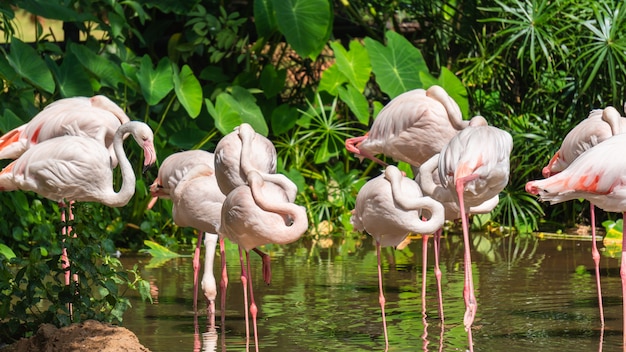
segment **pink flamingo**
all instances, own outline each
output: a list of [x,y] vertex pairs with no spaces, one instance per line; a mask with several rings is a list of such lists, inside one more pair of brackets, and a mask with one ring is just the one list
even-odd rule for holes
[[[573,160],[569,166],[562,171],[545,179],[532,181],[526,183],[526,191],[539,196],[542,201],[548,201],[553,204],[575,199],[583,198],[589,200],[592,204],[610,212],[622,212],[626,224],[626,182],[623,176],[626,172],[626,166],[619,154],[626,146],[626,134],[620,134],[612,137],[586,151]],[[622,246],[622,258],[620,272],[622,283],[624,326],[623,342],[626,346],[626,259],[626,236],[624,236]]]
[[218,238],[216,230],[220,220],[222,204],[225,197],[218,188],[213,169],[214,157],[212,153],[202,150],[192,150],[172,154],[165,159],[159,169],[158,176],[150,187],[153,198],[151,206],[157,198],[171,198],[173,206],[172,211],[174,222],[179,226],[186,226],[195,228],[198,232],[198,239],[193,259],[194,281],[194,312],[197,312],[198,288],[200,261],[200,249],[204,233],[205,254],[204,271],[201,286],[208,305],[207,315],[211,318],[211,325],[214,325],[215,305],[215,299],[217,292],[215,278],[213,274],[213,262]]
[[345,143],[347,150],[359,156],[368,158],[384,166],[388,165],[374,155],[381,154],[391,157],[395,160],[403,161],[417,167],[441,150],[449,140],[468,125],[468,121],[464,121],[459,107],[442,87],[434,85],[427,90],[417,89],[406,92],[391,100],[380,112],[376,118],[369,132],[364,136],[347,139]]
[[[430,159],[421,165],[419,169],[419,173],[416,178],[424,194],[431,197],[443,205],[445,212],[445,220],[453,221],[461,218],[461,213],[460,208],[456,200],[447,188],[442,188],[438,170],[439,158],[435,156]],[[441,227],[435,234],[434,238],[435,266],[434,270],[437,283],[439,298],[439,309],[442,321],[444,320],[443,311],[441,280],[442,273],[439,266],[439,256],[440,240],[442,233]],[[486,214],[492,211],[498,204],[499,200],[499,196],[497,195],[479,205],[470,207],[468,213],[473,214]]]
[[32,146],[49,139],[70,134],[75,135],[81,133],[103,141],[104,145],[109,149],[113,165],[117,165],[117,159],[112,147],[113,137],[119,126],[130,121],[122,109],[108,98],[102,95],[98,95],[91,97],[77,97],[62,99],[56,101],[47,106],[27,123],[12,130],[0,137],[0,159],[16,159]]
[[[569,132],[564,139],[560,148],[551,159],[547,166],[543,168],[542,172],[543,176],[547,178],[560,172],[567,168],[571,163],[575,159],[587,150],[613,136],[626,130],[626,119],[621,117],[619,113],[614,107],[609,106],[604,109],[600,109],[592,110],[586,119],[582,121]],[[599,265],[600,261],[600,255],[597,247],[596,236],[595,207],[593,203],[590,203],[590,210],[592,237],[592,256],[595,266],[596,279],[601,325],[604,326],[604,316]]]
[[[465,274],[464,297],[466,305],[466,312],[464,318],[464,325],[468,332],[470,351],[473,347],[471,328],[477,308],[472,277],[468,219],[468,211],[473,207],[483,206],[484,202],[491,202],[504,188],[508,182],[510,165],[509,159],[513,144],[511,134],[492,126],[489,126],[484,118],[476,115],[470,122],[469,126],[457,134],[443,149],[439,155],[432,156],[438,160],[439,176],[442,186],[433,192],[428,193],[435,199],[453,199],[457,202],[461,215],[465,250],[464,260]],[[445,192],[451,194],[447,198]]]
[[[113,173],[109,151],[102,142],[85,135],[70,135],[49,139],[31,146],[16,160],[11,163],[0,172],[0,191],[22,190],[35,192],[46,198],[59,202],[69,199],[73,201],[98,202],[111,207],[125,206],[134,194],[136,178],[131,165],[126,156],[123,147],[123,135],[130,133],[138,144],[143,148],[145,157],[144,168],[156,162],[152,131],[145,123],[133,121],[123,124],[117,130],[114,136],[112,145],[120,165],[122,180],[121,188],[117,192],[113,187]],[[66,281],[70,278],[67,272]],[[64,267],[70,262],[66,261]]]
[[[247,184],[246,174],[253,169],[263,174],[265,178],[271,178],[274,183],[280,183],[292,203],[296,199],[297,187],[284,175],[276,174],[276,149],[270,140],[260,134],[255,132],[251,125],[243,123],[232,132],[222,138],[218,143],[215,150],[215,172],[218,184],[223,193],[227,195],[238,186]],[[263,258],[263,272],[264,280],[268,285],[271,280],[270,259],[267,255],[254,247],[255,252]]]
[[[351,220],[356,230],[368,232],[375,240],[378,263],[379,297],[381,308],[385,342],[385,351],[389,347],[385,313],[385,299],[383,291],[380,246],[398,246],[410,232],[426,234],[433,233],[443,226],[444,218],[444,208],[440,203],[428,197],[424,197],[417,183],[409,178],[403,176],[402,172],[394,166],[388,166],[385,170],[384,174],[370,180],[359,191]],[[425,221],[421,220],[422,212],[425,208],[431,219]]]
[[[175,223],[181,226],[195,227],[198,231],[198,241],[194,257],[194,312],[197,308],[197,295],[200,244],[202,240],[202,233],[206,234],[204,239],[205,251],[204,273],[201,285],[209,306],[208,313],[211,319],[211,326],[214,326],[216,287],[215,278],[213,274],[213,261],[218,238],[217,231],[221,218],[221,212],[222,204],[226,197],[222,194],[217,185],[213,167],[205,164],[199,164],[185,175],[176,186],[172,195],[173,206],[172,213]],[[225,296],[225,292],[221,292],[222,296]]]
[[260,173],[251,169],[246,175],[247,183],[236,188],[228,194],[223,204],[221,222],[218,230],[218,234],[229,239],[246,252],[247,270],[242,258],[241,262],[242,270],[242,281],[244,285],[244,299],[247,307],[247,300],[245,286],[249,282],[250,298],[250,312],[253,318],[256,351],[259,350],[256,318],[258,310],[254,298],[251,277],[249,254],[250,250],[259,246],[267,244],[287,244],[298,240],[308,228],[308,221],[305,208],[292,203],[286,191],[280,183],[275,183],[272,175]]

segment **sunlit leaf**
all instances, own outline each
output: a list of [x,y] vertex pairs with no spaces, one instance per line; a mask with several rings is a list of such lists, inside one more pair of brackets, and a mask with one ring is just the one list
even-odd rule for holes
[[367,51],[363,45],[358,40],[352,40],[349,45],[350,50],[348,51],[338,42],[332,42],[330,45],[334,52],[337,66],[344,76],[345,75],[353,87],[357,89],[361,94],[364,90],[366,85],[369,80],[372,69],[369,59]]
[[162,58],[154,70],[152,66],[152,61],[148,55],[145,55],[141,60],[141,64],[137,72],[137,77],[143,95],[149,105],[156,105],[174,88],[172,76],[173,72],[170,60],[166,57]]
[[158,258],[172,258],[181,257],[182,255],[172,251],[165,247],[153,241],[148,240],[144,240],[144,244],[150,248],[148,249],[141,249],[140,252],[144,253],[148,253],[152,256]]
[[188,65],[184,65],[179,73],[174,73],[174,88],[178,99],[190,116],[190,117],[194,118],[198,116],[201,110],[203,97],[202,88],[199,82]]
[[7,260],[11,260],[11,259],[16,257],[16,256],[12,249],[4,244],[2,243],[0,243],[0,255],[3,255]]
[[405,38],[402,35],[392,31],[386,31],[387,46],[371,38],[365,38],[365,47],[368,53],[376,79],[383,91],[393,98],[409,90],[422,87],[422,83],[419,78],[419,72],[428,72],[428,69],[420,51],[416,48]]
[[365,125],[368,125],[370,117],[369,110],[369,106],[367,100],[364,95],[360,92],[352,85],[348,85],[346,88],[340,87],[338,89],[339,96],[342,101],[346,104],[355,115],[360,122]]
[[334,96],[338,95],[337,88],[344,84],[348,82],[347,77],[342,73],[337,64],[334,64],[322,72],[322,75],[318,87],[318,91],[326,91]]

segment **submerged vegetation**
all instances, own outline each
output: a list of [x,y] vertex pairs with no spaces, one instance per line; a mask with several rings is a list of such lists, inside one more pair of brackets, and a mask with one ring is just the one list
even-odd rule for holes
[[[547,208],[523,190],[528,179],[539,177],[541,168],[557,149],[564,135],[593,108],[622,104],[626,80],[626,2],[616,1],[480,0],[479,1],[401,0],[387,1],[255,0],[234,3],[205,0],[171,2],[163,0],[17,0],[0,3],[0,133],[25,123],[50,101],[78,95],[103,94],[118,102],[131,118],[148,123],[154,131],[160,161],[176,150],[213,149],[219,138],[244,121],[275,142],[279,158],[279,169],[299,186],[298,203],[307,207],[311,228],[309,236],[320,244],[326,239],[351,245],[361,240],[348,221],[359,188],[381,170],[371,162],[360,162],[343,148],[345,138],[364,134],[386,102],[411,88],[444,87],[460,106],[465,119],[479,114],[514,136],[510,182],[492,214],[474,218],[474,226],[498,230],[501,235],[541,228],[561,229],[587,220],[587,207],[580,201]],[[25,320],[31,327],[42,321],[53,321],[60,325],[69,323],[57,319],[70,297],[58,279],[63,275],[58,264],[61,249],[59,206],[33,194],[0,193],[0,212],[5,220],[0,226],[1,337],[16,337],[24,332],[17,327]],[[72,260],[81,264],[81,286],[96,288],[100,295],[74,303],[80,319],[120,320],[128,302],[116,291],[117,284],[124,283],[146,290],[144,281],[125,271],[110,254],[119,246],[136,250],[148,239],[172,249],[191,243],[190,230],[175,227],[167,199],[152,210],[145,210],[150,197],[146,185],[154,179],[157,170],[151,170],[138,179],[135,196],[127,206],[114,210],[97,204],[80,206],[76,241],[68,241],[70,248],[80,249]],[[40,303],[56,296],[69,297],[42,309]],[[140,159],[139,150],[132,149],[129,158]]]

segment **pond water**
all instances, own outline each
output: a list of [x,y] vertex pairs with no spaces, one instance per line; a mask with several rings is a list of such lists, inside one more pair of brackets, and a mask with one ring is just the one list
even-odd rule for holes
[[[490,240],[475,234],[472,257],[474,278],[478,307],[473,333],[474,351],[616,351],[622,349],[621,285],[618,259],[611,258],[608,250],[602,251],[601,267],[606,323],[605,329],[601,331],[590,240],[552,239],[535,236]],[[360,351],[385,350],[379,305],[375,248],[369,236],[355,242],[336,243],[328,248],[322,248],[317,241],[306,240],[287,246],[273,246],[264,248],[272,255],[272,284],[263,283],[259,256],[252,255],[254,293],[259,309],[258,329],[260,351]],[[441,261],[445,324],[440,324],[431,238],[428,248],[426,315],[422,313],[421,289],[422,281],[422,240],[417,238],[402,250],[383,249],[384,281],[390,351],[463,351],[467,349],[467,335],[463,327],[463,247],[461,236],[452,235],[442,238]],[[236,246],[228,243],[227,259],[229,276],[224,328],[220,324],[219,296],[217,302],[217,329],[208,331],[203,298],[200,302],[199,334],[194,334],[194,314],[192,308],[192,273],[191,258],[178,258],[154,268],[146,257],[122,258],[126,266],[139,262],[142,274],[159,290],[154,305],[132,297],[133,308],[126,312],[123,325],[138,335],[140,342],[153,351],[241,351],[246,349],[243,295]],[[216,257],[216,274],[220,264]],[[249,350],[254,350],[253,337]]]

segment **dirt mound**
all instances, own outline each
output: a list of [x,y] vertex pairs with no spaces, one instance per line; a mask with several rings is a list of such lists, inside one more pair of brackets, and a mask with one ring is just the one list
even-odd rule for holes
[[89,351],[112,352],[122,351],[135,352],[149,352],[149,350],[140,344],[135,334],[125,328],[92,320],[88,320],[82,323],[73,325],[59,329],[50,324],[45,324],[40,326],[36,334],[27,339],[24,338],[10,346],[1,350],[1,352],[44,352],[71,351],[75,352],[82,351]]

